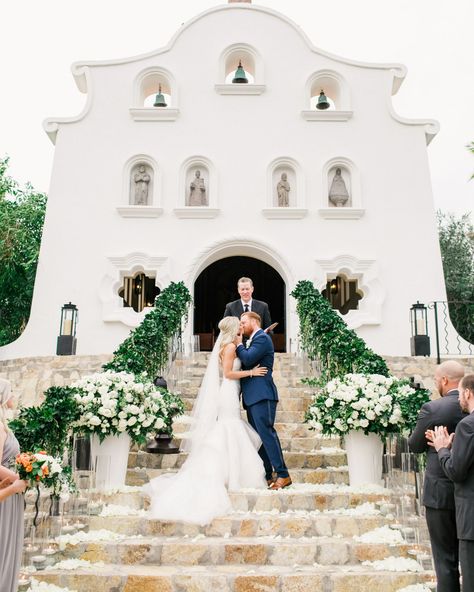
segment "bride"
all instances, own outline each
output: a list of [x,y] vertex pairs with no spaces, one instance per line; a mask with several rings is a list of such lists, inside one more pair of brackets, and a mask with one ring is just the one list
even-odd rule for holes
[[[144,490],[150,497],[150,518],[164,520],[177,520],[204,525],[210,523],[213,518],[229,513],[232,508],[228,492],[246,488],[267,488],[263,463],[257,452],[261,445],[260,437],[247,422],[240,418],[240,379],[245,377],[262,376],[268,372],[266,368],[257,366],[251,370],[240,370],[241,364],[236,355],[236,338],[240,330],[240,320],[235,317],[226,317],[219,322],[220,333],[213,350],[193,410],[191,431],[182,448],[190,454],[177,474],[160,475],[144,486]],[[223,378],[220,383],[219,367],[221,367]]]

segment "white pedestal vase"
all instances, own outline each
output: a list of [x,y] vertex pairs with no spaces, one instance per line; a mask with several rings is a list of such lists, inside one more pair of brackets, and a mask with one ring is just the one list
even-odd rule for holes
[[91,436],[91,453],[92,467],[95,471],[95,488],[102,491],[122,488],[125,484],[131,440],[127,433],[123,433],[117,436],[107,436],[101,444],[97,435]]
[[352,430],[344,436],[349,470],[349,482],[351,486],[356,486],[364,484],[371,484],[382,485],[382,474],[383,442],[379,435],[373,434],[365,435],[362,431]]

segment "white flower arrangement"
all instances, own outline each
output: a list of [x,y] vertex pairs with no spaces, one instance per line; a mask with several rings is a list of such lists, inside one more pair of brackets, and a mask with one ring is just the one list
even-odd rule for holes
[[362,565],[370,567],[378,571],[407,572],[419,572],[424,571],[422,567],[416,560],[408,558],[391,556],[384,559],[383,560],[367,561],[362,562]]
[[347,374],[342,377],[333,379],[315,393],[312,401],[306,413],[305,419],[311,429],[324,434],[344,435],[351,430],[362,430],[365,434],[376,433],[384,436],[390,433],[402,431],[406,426],[404,411],[410,404],[410,399],[415,392],[409,385],[407,381],[375,374],[370,375],[362,374]]
[[172,418],[184,412],[184,406],[180,397],[158,388],[148,380],[137,381],[135,375],[122,372],[107,371],[86,376],[71,385],[76,391],[75,398],[80,411],[80,417],[73,428],[77,432],[97,434],[101,441],[107,436],[120,434],[126,431],[134,442],[141,444],[158,432],[171,433]]
[[101,529],[99,530],[86,532],[80,531],[74,534],[66,534],[58,536],[55,540],[58,544],[61,551],[65,549],[67,545],[75,546],[85,542],[112,542],[121,541],[127,538],[125,535],[116,533],[105,529]]
[[87,560],[81,559],[66,559],[53,564],[55,565],[46,566],[45,571],[53,571],[58,570],[71,571],[79,569],[95,569],[104,567],[105,563],[102,561],[96,562],[92,562]]
[[50,583],[36,580],[37,579],[32,578],[30,583],[30,587],[28,588],[27,592],[76,592],[76,590],[72,590],[68,588],[60,587]]
[[392,529],[388,526],[384,526],[367,532],[359,536],[354,536],[353,539],[358,542],[373,544],[377,544],[382,543],[391,545],[402,544],[405,542],[400,531]]

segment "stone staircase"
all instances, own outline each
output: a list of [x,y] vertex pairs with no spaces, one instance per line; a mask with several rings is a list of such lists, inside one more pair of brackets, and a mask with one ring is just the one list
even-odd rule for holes
[[[153,455],[135,448],[130,452],[126,491],[107,494],[87,492],[89,513],[79,516],[87,531],[107,531],[102,540],[87,541],[74,545],[62,544],[54,560],[83,559],[93,563],[71,569],[50,569],[35,572],[34,578],[82,592],[329,592],[395,592],[412,584],[435,581],[432,570],[395,572],[362,563],[390,558],[412,559],[421,554],[430,554],[429,545],[418,540],[418,545],[401,538],[398,542],[368,541],[354,539],[379,528],[394,525],[393,509],[400,503],[400,494],[384,488],[349,488],[345,455],[338,438],[322,438],[309,431],[303,421],[311,393],[299,381],[302,369],[291,355],[277,354],[275,366],[275,378],[280,394],[277,426],[294,486],[280,492],[248,490],[231,494],[233,513],[216,519],[207,526],[149,520],[144,512],[148,502],[137,486],[164,472],[177,471],[187,456],[183,453],[172,455]],[[189,412],[204,372],[207,356],[201,354],[175,368],[175,379]],[[93,503],[126,506],[128,515],[92,515]],[[407,533],[422,527],[424,520],[413,515],[404,517],[410,521]],[[186,422],[180,421],[175,424],[176,442],[186,436]],[[412,493],[405,491],[404,498],[412,500]],[[104,506],[107,511],[113,514],[112,506]]]

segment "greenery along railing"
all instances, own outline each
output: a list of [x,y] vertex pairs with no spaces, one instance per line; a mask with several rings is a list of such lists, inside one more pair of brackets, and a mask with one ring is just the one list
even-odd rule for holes
[[170,345],[174,336],[181,334],[182,322],[187,316],[188,309],[192,299],[190,294],[183,282],[172,283],[157,296],[154,309],[147,314],[140,326],[133,330],[114,353],[113,359],[102,367],[106,370],[112,370],[116,372],[123,371],[137,375],[144,373],[151,379],[162,373],[166,366],[168,361]]
[[319,360],[321,367],[321,380],[325,382],[349,373],[378,374],[389,377],[389,370],[383,358],[373,352],[353,330],[349,329],[341,317],[332,309],[330,304],[307,279],[299,282],[291,294],[297,301],[297,311],[299,316],[302,347],[310,360]]

